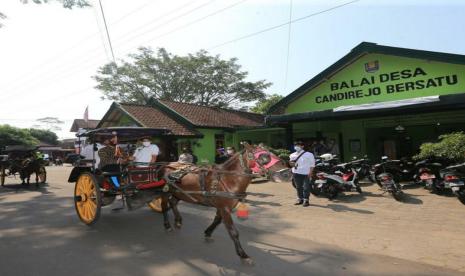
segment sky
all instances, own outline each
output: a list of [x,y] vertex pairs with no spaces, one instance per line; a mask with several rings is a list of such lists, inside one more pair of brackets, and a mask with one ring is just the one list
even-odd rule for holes
[[[264,79],[274,84],[265,92],[287,95],[346,54],[363,40],[377,44],[459,54],[465,54],[465,16],[465,1],[457,0],[305,0],[170,0],[101,0],[116,61],[127,60],[130,53],[136,53],[139,46],[163,47],[173,54],[183,55],[204,49],[225,59],[236,57],[243,70],[249,71],[248,80],[253,81]],[[57,117],[65,122],[57,133],[60,138],[71,138],[75,135],[69,132],[73,119],[82,118],[87,105],[90,119],[101,119],[112,102],[102,99],[102,93],[95,88],[96,82],[92,79],[99,67],[111,61],[112,57],[98,1],[91,0],[92,8],[65,9],[58,3],[50,0],[48,4],[24,4],[19,0],[0,0],[0,12],[8,17],[0,22],[4,25],[0,30],[0,123],[29,128],[37,124],[36,119],[46,117]]]

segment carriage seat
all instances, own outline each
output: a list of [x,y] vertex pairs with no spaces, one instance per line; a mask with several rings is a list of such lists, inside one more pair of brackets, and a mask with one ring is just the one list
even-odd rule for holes
[[121,176],[121,169],[119,165],[117,164],[108,164],[110,165],[106,165],[101,168],[101,175],[110,177],[113,176]]

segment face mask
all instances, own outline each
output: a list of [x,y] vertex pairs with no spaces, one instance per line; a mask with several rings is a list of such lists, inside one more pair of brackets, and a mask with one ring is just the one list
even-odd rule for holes
[[231,150],[227,150],[227,154],[230,155],[234,154],[235,153]]
[[146,147],[150,146],[151,142],[145,141],[141,143],[144,145],[142,146]]
[[294,146],[294,149],[298,152],[302,150],[303,149],[299,146]]

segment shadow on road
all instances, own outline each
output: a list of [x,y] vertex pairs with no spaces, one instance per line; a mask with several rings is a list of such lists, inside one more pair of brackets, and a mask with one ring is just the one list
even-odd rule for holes
[[374,212],[367,210],[354,208],[348,207],[344,205],[331,203],[326,205],[327,206],[321,205],[319,205],[311,203],[310,204],[311,207],[316,207],[330,209],[333,211],[338,212],[354,212],[362,214],[374,214]]
[[[310,271],[315,275],[342,273],[344,268],[338,264],[349,264],[357,262],[357,256],[344,251],[321,249],[310,251],[295,249],[300,246],[284,246],[290,242],[277,239],[270,242],[263,238],[270,233],[241,225],[237,226],[241,236],[241,241],[245,250],[257,263],[255,267],[242,266],[235,252],[233,243],[221,225],[214,234],[215,243],[205,243],[203,239],[203,231],[211,222],[210,218],[204,216],[183,213],[185,224],[182,229],[171,233],[165,233],[162,223],[162,216],[147,209],[131,212],[111,213],[108,207],[103,209],[102,216],[95,226],[89,227],[82,224],[75,214],[72,198],[60,198],[50,194],[43,194],[31,200],[20,202],[2,202],[0,210],[0,238],[1,250],[6,253],[0,260],[0,274],[5,275],[88,275],[171,275],[176,271],[189,271],[188,275],[209,275],[213,274],[226,275],[253,274],[284,275],[292,271],[292,275],[307,275]],[[336,211],[363,211],[335,204],[331,204],[323,208],[330,208]],[[292,261],[288,257],[298,258],[298,262]]]
[[22,193],[29,192],[33,191],[40,192],[43,194],[49,194],[48,188],[48,184],[46,183],[39,183],[39,184],[38,188],[35,183],[30,183],[32,184],[4,184],[6,185],[0,187],[0,194],[11,193]]

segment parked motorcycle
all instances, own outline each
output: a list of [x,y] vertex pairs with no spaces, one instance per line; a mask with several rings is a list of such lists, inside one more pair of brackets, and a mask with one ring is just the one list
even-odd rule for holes
[[416,172],[413,178],[415,182],[422,185],[433,193],[439,193],[443,192],[445,188],[444,184],[441,180],[440,171],[444,167],[443,164],[431,159],[427,159],[420,161],[415,164],[415,170]]
[[440,171],[440,175],[443,180],[441,185],[446,189],[451,189],[452,191],[457,197],[461,203],[465,205],[465,163],[449,166],[444,169]]
[[407,169],[403,169],[402,161],[398,160],[389,160],[383,156],[382,162],[373,166],[372,174],[377,183],[385,193],[387,192],[391,194],[397,201],[401,201],[404,194],[400,182],[405,173],[407,175]]
[[362,192],[361,188],[359,185],[358,173],[357,172],[350,163],[343,163],[335,166],[332,173],[320,172],[316,174],[317,178],[315,181],[314,187],[320,194],[323,193],[327,195],[328,199],[332,200],[332,199],[336,198],[339,193],[349,191],[355,190],[361,194]]
[[369,159],[366,158],[360,159],[353,158],[355,159],[349,163],[354,167],[354,169],[357,171],[359,180],[367,179],[372,183],[376,182],[374,181],[376,180],[372,177],[371,170],[371,165]]

